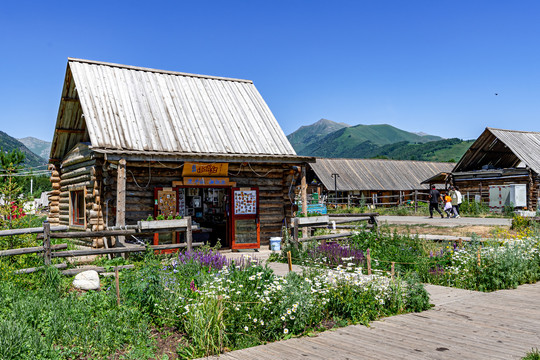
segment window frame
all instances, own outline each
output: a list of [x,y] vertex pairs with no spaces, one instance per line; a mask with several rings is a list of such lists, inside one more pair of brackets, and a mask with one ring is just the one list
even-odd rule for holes
[[[86,228],[86,193],[87,195],[86,187],[77,187],[69,190],[69,226],[80,228]],[[82,216],[80,213],[82,209]],[[78,202],[82,200],[82,203]]]

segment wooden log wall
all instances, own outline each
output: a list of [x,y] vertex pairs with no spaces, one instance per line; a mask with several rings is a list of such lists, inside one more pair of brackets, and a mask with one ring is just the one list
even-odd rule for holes
[[[70,210],[69,197],[70,191],[77,190],[85,190],[85,223],[84,230],[91,231],[97,231],[105,229],[103,212],[101,198],[101,191],[102,163],[101,159],[96,159],[93,152],[84,144],[79,144],[64,158],[60,165],[53,165],[51,179],[53,190],[49,196],[50,206],[49,220],[52,225],[70,225]],[[94,239],[92,245],[99,247],[103,245],[101,239]],[[75,226],[77,229],[81,226]]]
[[52,191],[50,192],[48,197],[49,203],[49,209],[48,220],[52,226],[60,225],[60,213],[59,209],[60,195],[61,194],[60,187],[60,174],[58,170],[54,164],[49,164],[48,168],[51,172],[51,176],[50,179],[52,187]]
[[[538,206],[538,198],[540,195],[540,182],[538,176],[525,176],[521,177],[507,178],[483,180],[461,180],[458,178],[454,178],[454,185],[457,186],[465,199],[468,191],[472,194],[480,195],[483,203],[489,204],[489,185],[496,185],[527,184],[527,194],[528,208],[532,210],[536,210]],[[474,201],[474,197],[471,195],[470,201]]]
[[[259,187],[261,238],[261,244],[268,245],[270,237],[280,236],[284,218],[290,217],[291,208],[288,193],[292,178],[291,167],[287,165],[275,164],[258,164],[250,163],[250,166],[238,164],[229,164],[229,178],[231,182],[236,182],[238,187]],[[154,187],[171,187],[173,181],[180,181],[182,177],[182,170],[181,163],[168,164],[156,163],[151,163],[150,168],[148,163],[134,163],[128,161],[127,166],[126,195],[126,225],[136,224],[140,220],[146,218],[154,213]],[[102,173],[103,179],[104,201],[108,204],[105,216],[109,226],[115,223],[116,189],[116,182],[117,170],[107,165]]]

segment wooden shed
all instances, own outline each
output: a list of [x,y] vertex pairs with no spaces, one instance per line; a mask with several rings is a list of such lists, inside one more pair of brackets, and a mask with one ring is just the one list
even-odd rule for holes
[[308,180],[312,184],[309,191],[314,191],[319,187],[318,191],[329,194],[329,202],[332,202],[337,186],[338,199],[341,198],[341,202],[351,201],[356,204],[359,200],[368,204],[393,205],[413,200],[413,195],[415,191],[425,192],[429,189],[428,185],[421,183],[426,179],[442,172],[450,172],[455,164],[451,163],[399,160],[371,159],[350,159],[328,158],[317,158],[315,163],[309,164]]
[[[267,243],[270,237],[279,236],[284,222],[291,214],[290,188],[296,181],[302,167],[314,158],[297,156],[269,108],[251,81],[166,71],[79,59],[69,58],[50,156],[53,191],[50,196],[50,222],[92,231],[133,224],[148,217],[191,216],[198,230],[193,235],[213,243],[219,239],[222,245],[237,248],[251,248]],[[183,241],[176,234],[157,240],[161,243]],[[95,240],[93,246],[102,246],[101,240]]]
[[534,132],[497,129],[488,127],[471,146],[452,171],[450,182],[459,188],[462,193],[480,198],[482,202],[489,203],[490,199],[489,186],[495,186],[521,184],[526,186],[526,202],[529,209],[536,209],[540,195],[539,179],[540,169],[540,132]]

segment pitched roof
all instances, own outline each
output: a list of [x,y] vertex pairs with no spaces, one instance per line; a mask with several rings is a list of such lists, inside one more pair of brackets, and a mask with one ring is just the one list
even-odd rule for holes
[[442,172],[450,172],[455,163],[448,163],[417,161],[373,159],[339,159],[317,158],[315,163],[310,165],[319,179],[327,189],[334,190],[334,179],[331,174],[339,174],[337,182],[338,190],[343,191],[368,190],[386,191],[395,190],[409,190],[426,188],[426,185],[421,185],[421,182],[430,177]]
[[166,71],[69,58],[64,86],[50,158],[61,158],[78,142],[89,141],[94,149],[105,149],[146,153],[184,154],[265,155],[273,157],[285,156],[296,157],[295,152],[269,108],[251,81]]
[[540,173],[540,132],[535,132],[508,130],[491,128],[487,127],[479,137],[470,147],[461,159],[456,165],[453,172],[459,172],[475,170],[479,170],[487,166],[493,168],[509,168],[516,167],[522,162],[537,173]]

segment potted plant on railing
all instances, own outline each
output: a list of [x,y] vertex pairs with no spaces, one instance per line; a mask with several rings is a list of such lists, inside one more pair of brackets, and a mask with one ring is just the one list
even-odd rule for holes
[[176,228],[187,227],[187,223],[188,219],[184,218],[178,214],[175,216],[170,215],[166,217],[162,214],[158,215],[155,219],[150,215],[148,216],[146,220],[141,221],[137,222],[140,229],[157,229]]

